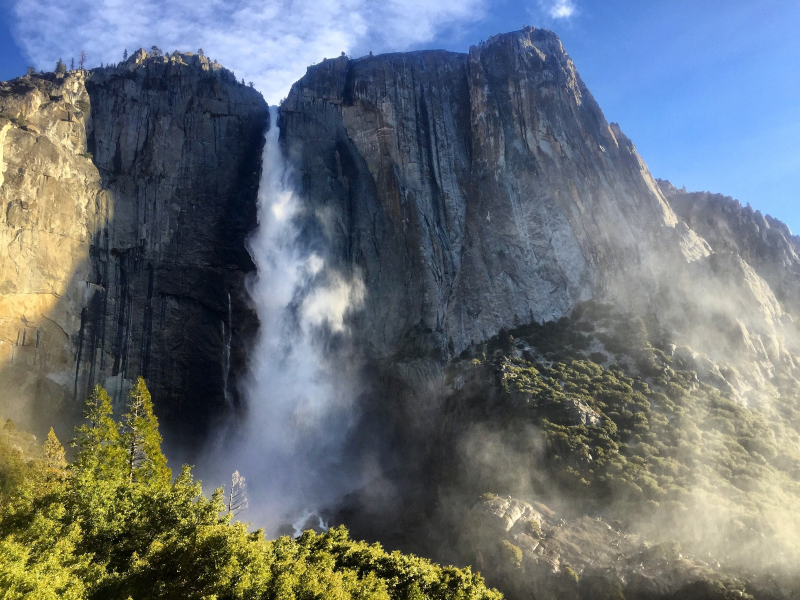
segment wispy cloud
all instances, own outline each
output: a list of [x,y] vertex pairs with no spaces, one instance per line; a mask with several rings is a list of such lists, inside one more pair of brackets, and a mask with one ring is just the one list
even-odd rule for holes
[[444,29],[460,26],[484,17],[486,0],[463,0],[459,2],[441,2],[426,0],[207,0],[189,3],[184,0],[70,0],[15,0],[14,9],[16,20],[15,37],[37,68],[51,69],[60,56],[67,62],[82,50],[87,52],[90,66],[121,61],[123,51],[157,45],[165,51],[195,51],[202,46],[207,54],[255,85],[272,104],[287,94],[292,83],[303,75],[307,66],[324,58],[338,56],[342,51],[356,55],[371,51],[404,50],[429,41]]
[[546,13],[550,17],[554,19],[568,19],[575,15],[577,11],[576,3],[572,0],[540,0],[539,5]]

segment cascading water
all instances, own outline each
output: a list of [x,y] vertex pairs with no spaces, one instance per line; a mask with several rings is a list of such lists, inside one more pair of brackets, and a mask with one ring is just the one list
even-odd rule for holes
[[291,175],[281,151],[277,107],[270,107],[270,128],[266,136],[259,193],[258,229],[249,241],[249,250],[258,270],[247,286],[260,322],[257,341],[250,355],[250,373],[243,387],[248,416],[234,446],[224,451],[216,466],[247,473],[251,509],[246,518],[272,527],[305,518],[352,487],[354,478],[340,463],[341,451],[352,420],[355,380],[336,358],[323,350],[325,340],[334,335],[347,337],[346,317],[350,311],[358,308],[363,301],[364,287],[358,277],[346,277],[328,266],[322,256],[305,250],[295,221],[305,209],[290,185]]
[[226,404],[229,408],[233,406],[233,401],[229,387],[229,377],[231,365],[232,322],[232,305],[230,292],[227,294],[228,306],[228,316],[227,323],[223,323],[223,334],[225,342],[223,361],[223,391]]

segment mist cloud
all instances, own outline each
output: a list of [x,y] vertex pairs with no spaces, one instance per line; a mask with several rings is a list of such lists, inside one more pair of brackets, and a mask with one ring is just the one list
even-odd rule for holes
[[252,81],[270,103],[276,103],[287,94],[291,84],[302,76],[307,66],[327,57],[336,57],[342,52],[364,54],[370,51],[401,51],[429,41],[443,30],[480,19],[485,15],[486,0],[464,0],[455,4],[423,0],[296,0],[292,2],[248,0],[213,0],[190,4],[177,0],[144,0],[132,3],[120,0],[77,0],[67,3],[51,0],[17,0],[12,7],[16,17],[15,38],[38,69],[51,70],[59,56],[68,62],[83,50],[87,51],[89,67],[121,61],[123,49],[133,50],[157,45],[164,51],[195,51],[199,48],[247,81]]

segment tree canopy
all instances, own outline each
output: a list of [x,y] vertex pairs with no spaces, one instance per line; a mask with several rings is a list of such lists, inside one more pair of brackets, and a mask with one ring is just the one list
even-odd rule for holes
[[[298,599],[327,598],[371,600],[398,599],[426,599],[500,600],[500,593],[486,588],[481,577],[467,568],[441,567],[421,558],[383,550],[380,546],[350,540],[344,527],[319,534],[309,531],[296,539],[284,537],[268,542],[261,531],[249,532],[247,524],[232,521],[232,496],[220,488],[208,499],[186,465],[173,480],[161,447],[161,440],[151,398],[143,379],[138,377],[129,394],[126,411],[119,422],[114,419],[112,402],[105,390],[97,385],[86,402],[85,423],[76,429],[74,460],[67,464],[64,449],[52,429],[37,456],[24,456],[5,441],[13,428],[9,424],[0,440],[0,597],[7,599],[182,599]],[[236,473],[232,483],[243,487],[243,479]]]

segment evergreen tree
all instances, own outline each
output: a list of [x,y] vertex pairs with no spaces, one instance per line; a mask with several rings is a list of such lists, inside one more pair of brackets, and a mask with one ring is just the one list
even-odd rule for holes
[[[380,546],[351,541],[342,527],[319,535],[309,531],[296,540],[286,537],[267,542],[261,530],[250,533],[245,523],[232,523],[226,508],[233,513],[244,498],[244,479],[234,472],[228,503],[221,488],[208,499],[186,465],[173,483],[160,448],[158,425],[144,380],[140,376],[132,387],[123,426],[113,421],[110,397],[99,385],[87,400],[86,425],[78,428],[75,442],[78,452],[68,477],[51,477],[47,470],[64,468],[64,450],[51,429],[39,460],[13,481],[9,494],[3,493],[0,514],[0,599],[123,600],[153,598],[190,600],[259,598],[265,600],[336,598],[342,600],[408,600],[412,598],[480,600],[502,600],[499,594],[486,588],[479,575],[452,567],[439,567],[417,557],[385,552]],[[0,437],[0,484],[4,445]],[[133,462],[125,451],[135,449]]]
[[128,53],[126,48],[125,47],[123,55],[123,59],[124,61],[128,59]]
[[143,378],[139,376],[129,393],[128,411],[123,417],[123,430],[122,439],[127,458],[127,472],[129,481],[169,482],[172,472],[166,467],[167,460],[161,451],[161,444],[162,438],[158,430],[158,421],[153,411],[153,406],[150,394]]
[[81,50],[79,57],[79,66],[81,70],[83,70],[87,59],[87,55],[86,55],[85,51]]
[[59,58],[57,62],[55,72],[62,75],[66,73],[66,66],[63,62],[61,58]]
[[126,472],[126,456],[119,432],[119,427],[113,418],[113,411],[110,397],[100,385],[96,385],[87,400],[84,415],[88,422],[76,429],[77,437],[72,443],[78,450],[73,464],[73,468],[101,479],[108,480],[120,477]]
[[67,465],[64,448],[58,439],[52,427],[51,426],[44,445],[44,464],[47,470],[54,472],[63,472]]

